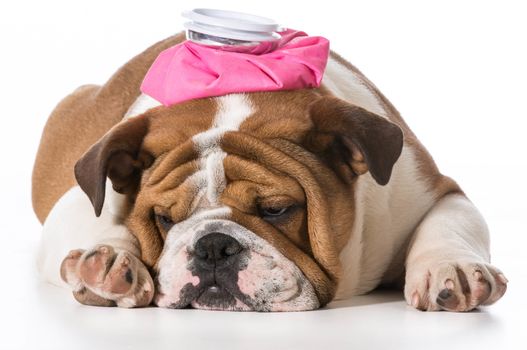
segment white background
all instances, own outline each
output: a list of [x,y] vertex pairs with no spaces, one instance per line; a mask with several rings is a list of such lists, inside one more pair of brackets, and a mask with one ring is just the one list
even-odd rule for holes
[[[231,348],[319,348],[323,347],[394,348],[523,348],[527,342],[524,330],[526,309],[527,265],[526,188],[527,12],[521,1],[361,1],[195,1],[4,1],[0,3],[0,247],[0,348],[62,348],[187,348],[191,346],[227,346]],[[33,250],[39,240],[40,226],[31,209],[30,182],[32,165],[45,119],[59,100],[82,83],[102,83],[121,65],[148,46],[182,29],[181,10],[208,7],[236,10],[272,17],[286,26],[329,38],[333,48],[363,71],[395,105],[436,160],[442,172],[456,179],[485,216],[491,229],[493,261],[511,281],[505,298],[494,306],[470,314],[422,313],[405,306],[399,294],[377,294],[317,312],[273,315],[163,310],[128,310],[89,308],[77,305],[68,294],[37,283],[33,267]]]

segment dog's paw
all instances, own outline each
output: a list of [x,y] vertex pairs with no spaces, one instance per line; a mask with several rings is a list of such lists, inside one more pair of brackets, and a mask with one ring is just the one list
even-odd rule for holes
[[125,251],[116,252],[110,245],[98,245],[94,249],[86,251],[82,250],[72,250],[63,261],[61,267],[61,278],[72,287],[74,296],[80,303],[88,305],[105,306],[136,307],[146,306],[150,304],[154,295],[154,286],[152,278],[144,264],[132,254]]
[[408,270],[405,283],[405,297],[408,304],[420,310],[434,311],[438,310],[457,311],[469,311],[481,305],[489,305],[495,302],[503,296],[507,288],[507,279],[498,269],[489,264],[481,263],[474,263],[455,262],[451,263],[444,263],[417,271]]

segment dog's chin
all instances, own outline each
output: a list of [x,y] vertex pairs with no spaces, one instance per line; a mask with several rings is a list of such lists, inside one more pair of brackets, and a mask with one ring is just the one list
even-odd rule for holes
[[203,290],[203,291],[195,300],[191,301],[190,306],[197,309],[224,311],[253,311],[253,309],[243,302],[235,297],[225,288],[217,285],[211,285]]
[[180,298],[174,298],[159,292],[154,299],[155,304],[159,307],[176,309],[191,308],[207,310],[228,311],[258,311],[246,303],[233,295],[226,287],[215,284],[212,284],[205,287],[187,285],[184,291],[180,294]]
[[319,307],[318,300],[314,299],[312,295],[303,295],[302,290],[296,287],[285,289],[274,294],[270,294],[271,298],[252,298],[240,292],[238,286],[230,286],[212,283],[205,286],[194,286],[188,283],[179,294],[179,298],[175,298],[162,293],[158,293],[155,298],[155,304],[160,307],[176,309],[190,308],[206,310],[227,311],[276,311],[280,312],[289,311],[306,311],[315,309]]

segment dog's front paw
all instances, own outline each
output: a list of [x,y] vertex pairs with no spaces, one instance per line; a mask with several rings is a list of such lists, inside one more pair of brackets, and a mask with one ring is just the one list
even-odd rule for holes
[[418,309],[432,311],[436,310],[459,311],[469,311],[481,305],[490,305],[502,297],[506,291],[508,282],[504,275],[496,268],[489,264],[479,263],[451,262],[453,263],[443,263],[424,269],[408,269],[405,284],[405,297],[408,304]]
[[63,261],[61,267],[61,278],[72,287],[74,296],[80,303],[88,305],[105,306],[136,307],[146,306],[151,303],[154,293],[154,285],[151,277],[145,265],[131,253],[124,251],[116,252],[110,245],[98,245],[94,249],[86,251],[82,250],[72,250]]

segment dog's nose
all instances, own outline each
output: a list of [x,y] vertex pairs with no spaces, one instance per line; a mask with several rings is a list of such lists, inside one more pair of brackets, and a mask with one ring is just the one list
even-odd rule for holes
[[223,233],[214,232],[204,236],[197,241],[195,247],[195,256],[199,259],[211,263],[216,263],[238,254],[242,249],[240,243],[235,239]]

